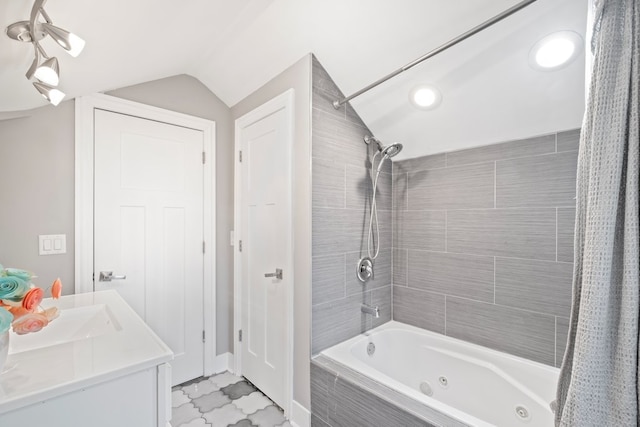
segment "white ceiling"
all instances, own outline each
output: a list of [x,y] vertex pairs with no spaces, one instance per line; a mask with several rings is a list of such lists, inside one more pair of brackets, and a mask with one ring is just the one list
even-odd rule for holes
[[[60,60],[62,89],[70,98],[185,73],[196,77],[231,107],[306,54],[313,51],[343,91],[348,95],[518,2],[514,0],[232,0],[150,0],[94,2],[83,0],[49,0],[45,7],[55,24],[79,34],[88,42],[84,52],[77,58],[71,58],[50,40],[43,41],[46,51]],[[353,101],[354,107],[376,136],[385,141],[401,141],[406,147],[397,159],[406,158],[579,127],[584,107],[584,54],[569,66],[554,72],[537,71],[528,66],[528,52],[536,41],[555,30],[574,30],[584,38],[588,0],[538,0],[533,5]],[[2,36],[0,42],[0,112],[13,112],[37,107],[45,103],[24,76],[33,58],[31,48]],[[417,110],[408,103],[408,92],[419,83],[435,84],[443,94],[442,106],[432,111]],[[6,0],[0,4],[0,27],[28,18],[32,2],[21,0]]]

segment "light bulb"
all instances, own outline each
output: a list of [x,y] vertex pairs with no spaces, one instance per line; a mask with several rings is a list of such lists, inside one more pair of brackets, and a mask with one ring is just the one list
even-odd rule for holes
[[440,104],[442,97],[438,89],[432,86],[425,85],[421,85],[413,89],[410,93],[410,101],[418,108],[426,110],[436,108]]
[[532,67],[543,70],[551,70],[560,68],[567,64],[579,54],[578,48],[582,43],[581,37],[577,34],[571,31],[562,31],[551,34],[538,41],[530,51],[529,62]]

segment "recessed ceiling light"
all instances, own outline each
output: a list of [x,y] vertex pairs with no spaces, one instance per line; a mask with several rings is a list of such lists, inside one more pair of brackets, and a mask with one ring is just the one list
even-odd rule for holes
[[549,35],[543,38],[536,43],[531,50],[529,56],[529,62],[532,67],[541,70],[555,70],[567,65],[579,55],[582,44],[582,38],[576,33],[572,31],[560,31]]
[[425,110],[436,108],[440,103],[442,99],[441,94],[438,89],[432,86],[426,85],[422,85],[413,89],[410,93],[409,97],[412,104],[418,108]]

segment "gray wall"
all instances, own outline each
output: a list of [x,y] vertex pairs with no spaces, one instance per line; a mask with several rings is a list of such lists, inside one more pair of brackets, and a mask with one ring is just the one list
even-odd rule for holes
[[[7,266],[21,267],[34,271],[40,277],[36,283],[46,285],[58,276],[63,280],[65,294],[73,293],[74,285],[74,101],[66,101],[57,107],[47,106],[32,111],[25,117],[0,121],[0,161],[2,165],[2,177],[0,183],[3,207],[0,211],[0,261]],[[189,76],[181,75],[112,91],[111,95],[216,121],[217,237],[217,352],[221,354],[232,350],[230,330],[232,315],[233,270],[232,249],[229,245],[229,234],[233,221],[233,169],[232,126],[229,108],[197,80]],[[38,234],[67,234],[67,253],[63,255],[38,256]]]
[[[63,281],[63,294],[73,293],[74,287],[74,101],[60,103],[59,107],[47,106],[31,111],[24,117],[0,121],[0,262],[7,267],[23,268],[34,272],[39,277],[33,281],[43,287],[48,287],[58,276]],[[67,234],[67,254],[38,256],[38,238],[39,234]]]
[[[391,319],[391,206],[391,162],[387,164],[379,179],[377,200],[381,247],[379,256],[375,262],[375,279],[364,285],[355,276],[357,260],[366,255],[367,237],[372,189],[369,173],[371,152],[362,139],[371,133],[349,104],[336,111],[331,102],[343,95],[314,56],[312,82],[312,160],[313,238],[312,333],[312,354],[316,353]],[[362,313],[360,307],[362,303],[377,305],[381,308],[381,318],[375,319]]]
[[395,162],[393,169],[394,240],[393,283],[393,315],[396,320],[547,364],[560,366],[564,350],[570,309],[572,271],[575,182],[579,131],[575,130],[528,139]]
[[294,366],[294,400],[306,408],[310,407],[309,365],[310,353],[310,318],[309,314],[311,285],[311,179],[309,168],[311,152],[310,135],[310,102],[311,56],[307,55],[252,94],[234,106],[231,110],[233,121],[291,88],[295,90],[294,105],[294,120],[295,126],[293,154],[294,158],[293,182],[294,236]]

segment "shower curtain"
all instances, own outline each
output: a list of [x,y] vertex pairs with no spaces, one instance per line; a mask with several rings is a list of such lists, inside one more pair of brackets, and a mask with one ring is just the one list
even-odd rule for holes
[[573,427],[596,426],[639,426],[639,366],[638,368],[640,301],[639,205],[640,52],[640,0],[595,0],[594,5],[594,23],[591,47],[593,58],[587,106],[581,134],[577,185],[573,301],[568,341],[557,390],[556,425]]

